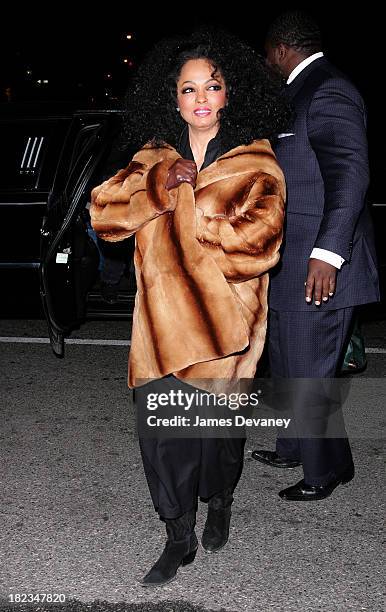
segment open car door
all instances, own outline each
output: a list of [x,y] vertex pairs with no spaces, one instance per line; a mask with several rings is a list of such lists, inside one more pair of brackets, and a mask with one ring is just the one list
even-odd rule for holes
[[41,228],[40,277],[40,292],[43,306],[48,325],[51,346],[55,354],[60,357],[64,357],[64,338],[73,328],[78,326],[84,319],[86,311],[87,293],[95,281],[98,272],[99,260],[99,253],[94,241],[88,233],[86,205],[90,198],[91,188],[96,184],[92,180],[98,166],[111,145],[112,117],[103,116],[98,119],[89,115],[86,120],[82,117],[75,117],[72,131],[67,139],[70,143],[70,152],[64,148],[65,173],[59,169],[48,203],[48,210]]

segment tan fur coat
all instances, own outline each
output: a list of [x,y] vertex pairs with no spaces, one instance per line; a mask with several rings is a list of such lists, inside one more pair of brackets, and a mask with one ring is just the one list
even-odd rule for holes
[[[267,271],[277,263],[282,235],[285,193],[284,179],[268,140],[258,140],[247,146],[240,146],[229,151],[198,173],[196,189],[185,183],[167,192],[165,185],[169,168],[180,156],[173,147],[154,148],[148,144],[136,154],[129,165],[92,191],[91,216],[92,224],[99,237],[109,241],[119,241],[136,233],[135,263],[137,287],[129,362],[129,386],[134,387],[171,373],[183,380],[252,378],[264,345],[266,329],[268,277]],[[216,388],[207,381],[209,390]]]

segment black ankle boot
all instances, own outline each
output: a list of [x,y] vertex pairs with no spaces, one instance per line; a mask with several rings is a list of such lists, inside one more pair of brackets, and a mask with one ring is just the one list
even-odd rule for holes
[[194,561],[198,546],[198,541],[194,531],[196,510],[194,509],[175,519],[165,519],[166,527],[168,538],[163,552],[160,557],[150,570],[145,576],[141,582],[141,586],[161,586],[173,580],[179,567],[187,565]]
[[216,552],[223,548],[227,542],[229,537],[229,532],[231,513],[231,505],[233,501],[232,488],[228,488],[210,498],[208,505],[208,513],[201,541],[202,545],[206,552],[211,553]]

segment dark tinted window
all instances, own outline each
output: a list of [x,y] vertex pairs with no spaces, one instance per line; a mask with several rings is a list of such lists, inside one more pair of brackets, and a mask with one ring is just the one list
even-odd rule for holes
[[49,119],[43,120],[31,119],[0,121],[0,138],[1,146],[0,161],[1,165],[0,182],[0,190],[48,191],[51,187],[70,119]]

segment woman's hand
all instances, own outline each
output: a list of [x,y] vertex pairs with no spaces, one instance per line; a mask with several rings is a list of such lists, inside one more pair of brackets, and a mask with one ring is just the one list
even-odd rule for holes
[[194,189],[196,184],[197,174],[197,167],[194,161],[189,160],[185,159],[178,159],[172,165],[169,170],[167,181],[165,186],[167,190],[177,187],[183,182],[190,183]]

